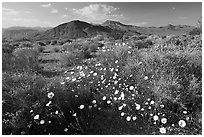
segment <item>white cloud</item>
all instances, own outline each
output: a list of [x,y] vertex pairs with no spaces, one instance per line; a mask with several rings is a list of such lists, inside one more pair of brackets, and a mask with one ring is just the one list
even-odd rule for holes
[[58,10],[57,9],[53,9],[52,8],[51,13],[58,13]]
[[49,4],[40,5],[41,7],[46,8],[51,7],[51,6],[50,2]]
[[2,13],[3,11],[2,16],[19,16],[20,14],[20,12],[16,10],[7,8],[2,8]]
[[121,14],[116,14],[114,13],[120,9],[112,6],[111,6],[103,4],[91,4],[88,6],[84,7],[80,9],[73,9],[71,10],[72,12],[80,17],[84,18],[91,21],[103,21],[109,19],[116,19],[123,18],[123,15]]

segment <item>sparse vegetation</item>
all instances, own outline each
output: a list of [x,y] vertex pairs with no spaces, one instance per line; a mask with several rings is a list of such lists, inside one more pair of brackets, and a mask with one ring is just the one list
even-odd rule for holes
[[109,134],[154,135],[162,134],[169,135],[195,135],[202,134],[202,38],[201,33],[193,32],[189,36],[188,34],[177,36],[142,35],[138,36],[127,36],[122,40],[123,32],[115,32],[112,33],[116,39],[99,36],[92,38],[84,38],[72,40],[68,39],[50,40],[43,41],[35,47],[33,42],[17,42],[19,43],[5,41],[2,45],[2,134],[7,135],[82,135]]

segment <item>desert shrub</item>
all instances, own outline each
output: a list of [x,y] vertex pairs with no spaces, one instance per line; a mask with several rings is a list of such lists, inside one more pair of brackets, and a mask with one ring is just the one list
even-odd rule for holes
[[40,41],[37,43],[41,46],[46,46],[46,44]]
[[2,45],[2,52],[5,53],[11,54],[15,49],[16,48],[18,47],[14,44],[4,43]]
[[200,35],[202,33],[202,29],[198,28],[194,28],[193,30],[189,32],[189,35]]
[[21,48],[31,48],[32,46],[31,42],[21,42],[20,47]]
[[59,48],[55,47],[54,50],[54,52],[59,52],[61,50]]
[[45,49],[46,48],[42,46],[38,46],[37,50],[38,50],[39,53],[42,53]]
[[65,67],[69,66],[73,66],[77,64],[81,64],[84,58],[84,53],[80,50],[74,50],[76,51],[69,52],[62,55],[62,59],[60,61],[62,66]]
[[2,100],[3,102],[2,107],[3,117],[2,115],[3,134],[29,134],[29,129],[32,122],[31,108],[36,106],[37,105],[42,105],[41,103],[45,102],[46,98],[47,83],[46,79],[43,78],[39,76],[34,75],[30,75],[26,73],[3,73],[2,78],[2,95],[3,99]]
[[20,48],[16,49],[13,53],[14,59],[14,63],[15,69],[13,71],[17,72],[21,72],[36,73],[34,72],[38,71],[39,67],[38,58],[38,53],[39,55],[38,51],[32,48]]

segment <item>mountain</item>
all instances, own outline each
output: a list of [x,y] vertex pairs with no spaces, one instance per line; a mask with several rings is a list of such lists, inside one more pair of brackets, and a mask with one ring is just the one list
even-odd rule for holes
[[17,26],[13,26],[15,27],[6,28],[2,28],[2,38],[8,40],[15,40],[28,39],[32,39],[38,35],[46,30],[50,29],[50,27],[27,27]]
[[111,28],[99,25],[97,25],[89,24],[89,23],[77,20],[75,20],[73,21],[59,25],[58,26],[46,31],[37,37],[37,39],[55,39],[64,38],[73,39],[83,37],[85,38],[88,37],[96,36],[97,34],[101,34],[103,35],[111,32],[112,30]]
[[31,28],[23,27],[15,27],[4,29],[3,27],[3,38],[14,39],[20,39],[24,38],[36,40],[43,40],[48,39],[46,40],[59,39],[70,39],[85,38],[92,37],[98,35],[102,35],[106,37],[112,37],[115,39],[119,39],[125,36],[149,35],[152,34],[163,36],[168,35],[178,35],[187,34],[196,27],[185,25],[174,25],[170,24],[166,26],[156,27],[144,27],[140,26],[128,25],[122,23],[118,21],[114,21],[108,20],[104,22],[101,24],[93,24],[78,20],[74,20],[69,22],[61,24],[53,28],[47,28],[35,27]]

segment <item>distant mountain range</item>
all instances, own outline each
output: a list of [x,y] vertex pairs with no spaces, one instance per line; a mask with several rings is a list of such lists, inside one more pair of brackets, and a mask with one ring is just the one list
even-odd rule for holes
[[69,22],[61,24],[53,28],[33,27],[19,27],[3,28],[2,30],[4,39],[13,39],[15,40],[24,38],[29,39],[35,40],[54,39],[74,39],[84,37],[84,38],[91,37],[98,35],[98,34],[103,35],[107,37],[112,37],[116,39],[121,38],[124,36],[141,35],[150,34],[154,34],[162,36],[167,35],[179,35],[189,33],[192,29],[196,28],[194,26],[182,25],[177,25],[175,26],[170,24],[166,26],[158,27],[143,27],[131,25],[126,25],[117,21],[114,21],[108,20],[101,24],[92,24],[82,21],[76,20],[74,20]]

